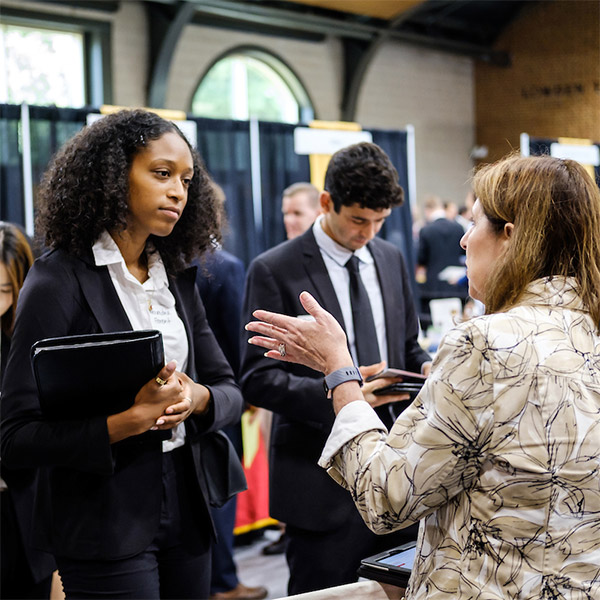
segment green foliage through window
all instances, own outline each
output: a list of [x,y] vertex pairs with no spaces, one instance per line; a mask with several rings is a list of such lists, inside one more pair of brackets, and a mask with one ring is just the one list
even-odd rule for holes
[[267,63],[256,58],[242,54],[232,54],[217,62],[204,77],[197,90],[192,101],[192,112],[200,116],[216,118],[245,120],[254,119],[290,123],[299,123],[301,108],[298,101],[286,81]]
[[84,64],[84,41],[81,33],[2,24],[0,28],[0,102],[18,104],[25,102],[30,104],[78,107],[85,105]]

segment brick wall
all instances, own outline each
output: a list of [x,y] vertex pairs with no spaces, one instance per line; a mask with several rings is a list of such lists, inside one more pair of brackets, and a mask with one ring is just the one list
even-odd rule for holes
[[596,0],[555,0],[554,2],[532,3],[503,34],[496,44],[498,50],[508,51],[512,57],[512,66],[504,68],[477,63],[475,70],[477,144],[489,147],[488,161],[498,159],[512,149],[518,149],[520,132],[525,132],[531,136],[548,138],[565,137],[585,138],[600,142],[600,3]]

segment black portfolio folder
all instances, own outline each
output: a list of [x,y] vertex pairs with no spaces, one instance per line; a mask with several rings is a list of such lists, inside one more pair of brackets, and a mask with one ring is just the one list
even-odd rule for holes
[[35,343],[31,350],[31,359],[43,416],[50,420],[88,417],[113,414],[124,411],[131,406],[137,393],[142,386],[157,375],[164,364],[164,353],[161,333],[156,330],[142,330],[44,339]]

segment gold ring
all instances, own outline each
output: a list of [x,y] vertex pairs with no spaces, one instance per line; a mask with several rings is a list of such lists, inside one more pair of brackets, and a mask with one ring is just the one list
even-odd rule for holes
[[286,350],[285,345],[284,343],[280,343],[278,349],[279,352],[281,357],[285,357],[286,355]]
[[156,376],[155,379],[156,383],[160,386],[162,387],[163,386],[167,383],[167,380],[160,378],[162,377]]

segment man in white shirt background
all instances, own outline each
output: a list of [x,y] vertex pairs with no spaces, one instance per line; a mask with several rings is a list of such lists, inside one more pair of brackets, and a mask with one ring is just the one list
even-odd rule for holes
[[284,190],[282,196],[282,210],[283,218],[287,239],[292,239],[302,234],[313,224],[320,212],[320,194],[318,188],[311,183],[305,182],[298,182],[291,185]]

